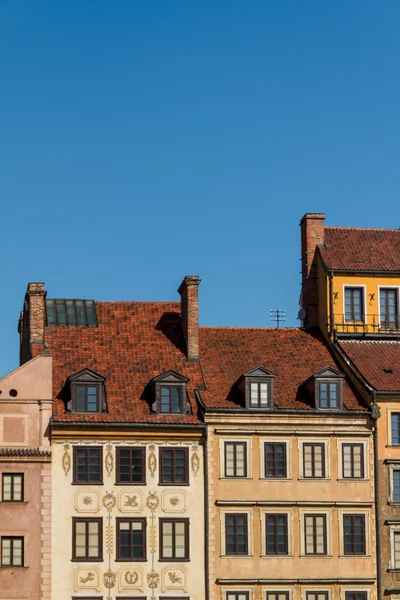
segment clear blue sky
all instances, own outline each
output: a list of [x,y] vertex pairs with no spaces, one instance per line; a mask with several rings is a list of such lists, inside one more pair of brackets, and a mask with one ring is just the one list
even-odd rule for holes
[[18,365],[17,320],[28,281],[45,281],[49,297],[93,298],[99,300],[174,300],[180,280],[187,274],[201,275],[200,314],[201,324],[269,326],[269,308],[287,309],[287,325],[296,325],[300,287],[299,220],[305,212],[325,212],[327,224],[378,227],[399,227],[400,131],[400,4],[398,0],[307,1],[229,0],[1,0],[0,7],[0,161],[1,219],[0,372],[4,374]]

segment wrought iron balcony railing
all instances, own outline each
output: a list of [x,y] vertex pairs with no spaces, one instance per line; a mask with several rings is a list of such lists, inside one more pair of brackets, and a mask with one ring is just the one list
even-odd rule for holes
[[361,319],[348,319],[349,315],[337,313],[339,314],[334,314],[334,320],[333,318],[334,328],[337,333],[357,333],[361,334],[368,333],[378,333],[382,334],[389,333],[400,333],[400,315],[394,315],[387,318],[377,314],[366,314],[361,316]]

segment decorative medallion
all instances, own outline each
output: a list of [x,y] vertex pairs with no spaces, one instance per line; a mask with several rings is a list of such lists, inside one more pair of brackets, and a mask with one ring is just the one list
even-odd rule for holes
[[95,513],[99,511],[100,507],[99,496],[98,492],[94,491],[81,491],[76,492],[74,502],[75,506],[75,510],[80,513]]
[[109,570],[104,573],[103,578],[104,585],[109,589],[113,588],[115,586],[116,580],[116,575],[113,571]]
[[116,502],[116,498],[113,493],[106,492],[102,499],[103,505],[107,510],[111,510],[115,506]]
[[118,507],[121,512],[139,512],[143,510],[143,497],[141,491],[135,491],[133,492],[120,492],[118,500]]
[[77,569],[74,574],[75,590],[76,591],[79,589],[92,589],[100,591],[99,578],[99,574],[97,570],[92,568],[88,569]]
[[155,449],[155,445],[153,442],[149,444],[149,446],[148,467],[152,477],[154,477],[157,466],[157,462]]
[[119,572],[119,577],[118,586],[119,592],[125,591],[136,590],[143,591],[144,586],[143,579],[143,572],[139,569],[124,569]]
[[200,459],[198,453],[198,445],[199,444],[195,443],[192,446],[191,467],[191,469],[195,477],[197,475],[200,467]]
[[156,492],[149,492],[146,502],[146,506],[152,511],[156,510],[159,504],[159,498],[157,497]]
[[187,574],[185,569],[181,568],[176,569],[166,568],[162,573],[162,592],[169,590],[183,590],[185,593],[187,590]]
[[147,574],[147,582],[150,589],[154,589],[158,587],[160,577],[158,573],[153,570],[151,572]]
[[69,450],[70,450],[70,446],[67,441],[63,444],[64,449],[64,453],[62,457],[62,467],[66,476],[67,476],[70,470],[71,466],[71,458]]
[[106,444],[105,464],[105,468],[109,476],[111,476],[114,466],[114,460],[112,452],[112,445],[110,442]]
[[161,500],[162,510],[168,513],[181,513],[185,512],[186,508],[186,495],[184,491],[177,491],[167,491],[163,492]]

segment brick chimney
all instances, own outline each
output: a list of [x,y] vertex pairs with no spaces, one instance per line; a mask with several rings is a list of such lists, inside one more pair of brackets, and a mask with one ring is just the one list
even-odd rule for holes
[[305,311],[305,316],[303,320],[304,326],[315,326],[319,325],[317,266],[316,251],[317,246],[324,245],[324,225],[325,215],[322,213],[306,213],[300,221],[301,233],[301,251],[302,273],[302,307]]
[[201,281],[198,276],[186,276],[179,287],[178,292],[181,296],[181,317],[182,325],[186,348],[186,354],[189,361],[194,361],[199,359],[199,336],[198,313],[198,287]]
[[20,363],[21,365],[42,352],[44,348],[44,331],[46,319],[46,306],[45,304],[46,292],[44,288],[44,283],[37,283],[33,282],[28,284],[26,295],[25,294],[24,308],[20,315],[18,331],[20,335]]

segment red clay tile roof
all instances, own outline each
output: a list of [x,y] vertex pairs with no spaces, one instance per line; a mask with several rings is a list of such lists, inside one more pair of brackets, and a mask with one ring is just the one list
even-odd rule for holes
[[[276,407],[283,409],[309,410],[314,406],[313,401],[300,386],[313,374],[328,366],[340,369],[322,338],[318,335],[298,329],[279,329],[217,328],[201,327],[200,335],[201,364],[207,390],[200,392],[201,398],[207,408],[237,408],[243,405],[235,385],[242,374],[259,365],[276,374],[274,382],[274,400]],[[345,407],[350,410],[364,410],[365,406],[345,380],[343,387]]]
[[324,246],[319,248],[320,254],[327,268],[335,270],[358,271],[379,271],[400,272],[400,230],[394,229],[363,229],[339,227],[325,227],[325,239]]
[[[53,421],[167,423],[199,424],[198,409],[193,390],[203,383],[198,362],[187,362],[183,349],[183,340],[180,323],[180,302],[167,303],[117,302],[106,303],[98,302],[96,306],[99,327],[83,327],[47,326],[45,332],[45,340],[53,357],[53,392],[54,396]],[[61,391],[68,377],[86,367],[92,369],[105,377],[108,413],[86,415],[66,413],[64,403],[61,398]],[[187,387],[192,410],[192,415],[159,415],[151,412],[150,405],[144,394],[145,387],[152,378],[171,369],[189,378]]]
[[[400,391],[400,341],[379,341],[350,340],[346,341],[341,341],[339,345],[370,385],[378,391]],[[385,372],[385,369],[391,369],[392,373]]]

